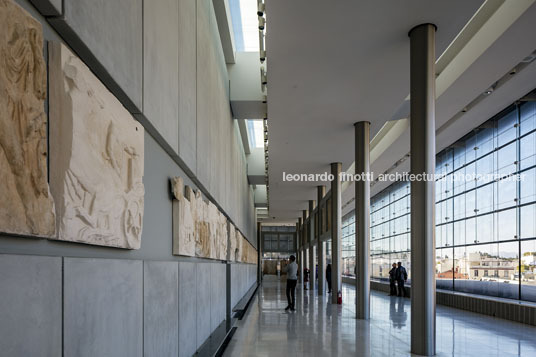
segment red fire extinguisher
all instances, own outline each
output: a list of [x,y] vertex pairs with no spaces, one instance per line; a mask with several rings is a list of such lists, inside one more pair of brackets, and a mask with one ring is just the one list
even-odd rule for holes
[[338,294],[337,303],[340,304],[342,304],[342,294],[340,290],[339,289]]

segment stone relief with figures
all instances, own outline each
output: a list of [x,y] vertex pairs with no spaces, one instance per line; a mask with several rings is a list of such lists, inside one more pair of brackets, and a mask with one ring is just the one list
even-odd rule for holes
[[190,186],[186,185],[181,177],[171,178],[171,185],[174,198],[173,203],[173,255],[191,256],[221,260],[256,263],[256,251],[237,229],[229,222],[225,216],[212,202],[203,200],[200,192],[192,190]]
[[237,234],[238,232],[235,227],[232,223],[229,223],[229,243],[228,256],[227,260],[230,261],[237,261],[236,256],[236,252],[238,247],[237,244]]
[[53,237],[55,233],[55,220],[54,203],[49,189],[47,177],[47,119],[44,109],[44,102],[46,98],[47,80],[46,66],[43,54],[43,37],[41,24],[22,8],[10,0],[0,0],[0,183],[0,232],[43,237]]
[[84,63],[62,44],[49,43],[50,94],[51,188],[57,205],[58,239],[68,241],[130,249],[140,249],[144,206],[144,186],[142,181],[144,170],[144,129],[95,76]]
[[185,186],[181,177],[175,177],[171,181],[174,198],[173,203],[173,254],[178,255],[191,256],[223,260],[227,258],[227,219],[212,202],[205,202],[202,197],[200,191],[193,191],[190,186]]

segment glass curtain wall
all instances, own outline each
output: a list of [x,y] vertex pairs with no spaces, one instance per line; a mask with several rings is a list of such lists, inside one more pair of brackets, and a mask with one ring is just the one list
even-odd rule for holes
[[342,275],[353,276],[355,275],[355,215],[351,213],[342,218],[342,238],[341,236],[342,246],[341,248],[342,252]]
[[282,252],[295,253],[295,247],[296,231],[295,226],[263,226],[261,236],[262,241],[263,253]]
[[[536,102],[527,102],[513,105],[438,154],[436,158],[436,212],[436,279],[438,288],[536,302]],[[406,268],[411,280],[410,249],[410,182],[397,182],[371,199],[371,277],[387,281],[391,263],[401,261]],[[348,248],[343,254],[346,263],[344,272],[353,273],[351,264],[355,259],[355,235],[354,214],[345,217],[343,227],[343,249]]]

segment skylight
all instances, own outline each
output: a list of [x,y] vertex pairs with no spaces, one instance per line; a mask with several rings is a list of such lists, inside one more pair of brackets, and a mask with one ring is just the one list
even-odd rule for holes
[[257,0],[229,0],[235,40],[236,51],[241,52],[250,52],[259,51],[259,35],[257,9]]
[[251,148],[264,148],[263,121],[261,120],[247,120],[247,125],[249,144]]

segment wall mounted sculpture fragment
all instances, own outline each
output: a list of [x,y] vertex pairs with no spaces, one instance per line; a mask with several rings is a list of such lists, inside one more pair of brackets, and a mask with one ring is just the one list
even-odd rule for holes
[[204,201],[199,191],[194,191],[186,185],[181,177],[176,177],[171,179],[172,192],[174,197],[173,204],[173,255],[179,255],[206,258],[256,264],[257,260],[257,251],[215,205],[209,201]]
[[237,238],[237,232],[238,232],[235,226],[231,223],[229,223],[229,243],[228,256],[227,260],[230,261],[236,261],[237,247],[238,249]]
[[144,170],[144,129],[98,79],[81,60],[62,44],[52,42],[49,46],[50,108],[50,148],[51,188],[57,207],[58,239],[68,241],[130,249],[139,249],[141,240],[144,205],[144,186],[142,181]]
[[245,240],[244,243],[246,253],[245,255],[246,257],[244,261],[243,262],[252,264],[256,264],[257,262],[257,250],[253,247],[249,241]]
[[176,177],[171,180],[174,198],[173,203],[173,254],[178,255],[191,256],[223,260],[227,259],[228,236],[227,227],[227,219],[212,202],[205,202],[201,196],[200,191],[193,191],[189,186],[185,186],[181,177]]
[[0,232],[45,237],[55,236],[55,223],[54,204],[47,181],[47,154],[46,131],[47,119],[44,110],[44,103],[46,96],[46,67],[43,55],[43,43],[42,28],[39,22],[33,18],[23,9],[10,0],[0,0],[0,183]]

